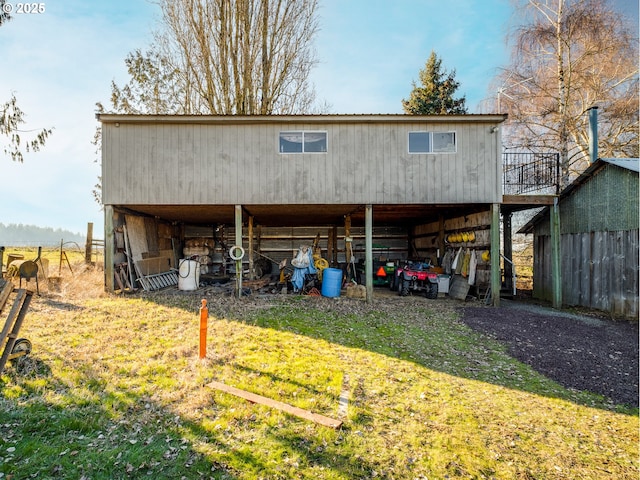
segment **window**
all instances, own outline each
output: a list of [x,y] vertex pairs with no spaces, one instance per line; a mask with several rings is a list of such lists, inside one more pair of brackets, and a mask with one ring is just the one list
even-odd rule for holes
[[436,153],[456,153],[456,147],[455,132],[409,132],[409,153],[413,154]]
[[327,132],[301,131],[286,131],[279,134],[279,149],[280,153],[327,153]]

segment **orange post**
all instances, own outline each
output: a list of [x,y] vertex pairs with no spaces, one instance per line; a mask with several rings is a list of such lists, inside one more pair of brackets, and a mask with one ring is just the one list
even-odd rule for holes
[[207,348],[206,344],[208,316],[207,300],[202,298],[202,304],[200,308],[200,337],[199,358],[202,359],[206,357],[206,352]]

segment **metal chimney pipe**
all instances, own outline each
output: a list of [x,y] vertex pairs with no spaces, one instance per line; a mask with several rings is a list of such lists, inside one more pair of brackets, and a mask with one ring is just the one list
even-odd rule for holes
[[589,115],[589,151],[590,163],[593,164],[598,158],[598,127],[597,125],[598,121],[597,106],[593,106],[588,109]]

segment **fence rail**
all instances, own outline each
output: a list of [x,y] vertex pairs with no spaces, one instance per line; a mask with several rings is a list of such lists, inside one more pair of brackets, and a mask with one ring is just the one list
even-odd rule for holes
[[541,193],[559,193],[560,185],[560,174],[559,153],[555,152],[544,153],[518,152],[503,153],[503,193],[514,195],[536,192]]

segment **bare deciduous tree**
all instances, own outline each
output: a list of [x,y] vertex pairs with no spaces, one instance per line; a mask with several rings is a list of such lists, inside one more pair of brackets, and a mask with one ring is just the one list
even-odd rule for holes
[[115,110],[127,113],[168,113],[265,115],[309,112],[316,94],[308,80],[311,69],[317,62],[312,42],[318,28],[316,17],[317,0],[158,0],[162,14],[161,29],[156,32],[152,48],[144,54],[139,50],[129,55],[126,61],[130,77],[128,84],[121,88],[112,83],[112,104]]
[[497,110],[509,113],[508,129],[505,136],[511,147],[533,151],[552,150],[561,152],[562,185],[567,185],[575,174],[580,173],[588,164],[588,108],[598,105],[600,113],[599,156],[638,157],[638,39],[622,16],[614,11],[607,0],[515,0],[518,11],[525,12],[524,23],[514,31],[514,47],[511,64],[497,77]]
[[[5,154],[11,157],[12,161],[22,162],[24,159],[23,147],[25,152],[37,152],[44,145],[47,139],[52,133],[52,129],[30,130],[25,130],[20,127],[25,123],[25,114],[18,106],[15,94],[11,93],[11,99],[0,106],[0,136],[8,138],[8,144],[2,144],[2,149]],[[4,7],[6,1],[0,0],[0,27],[12,18]],[[31,134],[37,132],[35,136],[27,135],[28,139],[23,139],[23,134]]]

